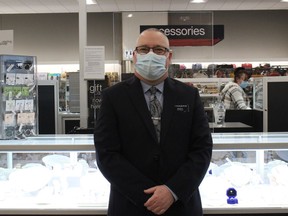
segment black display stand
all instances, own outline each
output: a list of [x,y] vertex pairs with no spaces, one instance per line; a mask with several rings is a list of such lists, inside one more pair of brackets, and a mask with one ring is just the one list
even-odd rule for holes
[[[252,110],[226,110],[225,121],[226,122],[239,122],[247,125],[250,127],[217,127],[211,128],[211,131],[215,133],[219,133],[240,132],[263,132],[263,113],[262,111],[254,110],[250,109]],[[211,110],[212,111],[209,110],[207,114],[209,116],[213,116],[213,111]],[[208,121],[212,122],[213,118],[210,117]]]
[[58,88],[57,81],[55,80],[51,81],[47,80],[41,80],[39,81],[38,82],[38,118],[39,130],[39,134],[56,134],[57,128],[58,106]]
[[268,82],[268,132],[284,132],[288,131],[288,98],[286,94],[287,94],[288,90],[288,82]]

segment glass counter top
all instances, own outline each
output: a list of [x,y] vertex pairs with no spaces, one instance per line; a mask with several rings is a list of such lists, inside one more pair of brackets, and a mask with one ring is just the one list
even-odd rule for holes
[[[29,137],[25,139],[15,140],[0,140],[1,151],[34,151],[38,150],[45,151],[49,150],[68,151],[94,151],[94,143],[93,134],[57,134],[53,135],[40,135],[33,137]],[[218,150],[227,149],[225,150],[234,149],[288,149],[288,132],[271,132],[269,133],[212,133],[213,142],[214,144],[213,149]]]
[[1,151],[45,151],[53,150],[62,151],[95,151],[93,136],[92,134],[56,134],[54,135],[40,135],[33,137],[28,137],[24,139],[14,140],[0,140]]
[[273,133],[269,132],[270,133],[216,133],[212,134],[214,146],[213,147],[214,150],[221,149],[287,149],[288,147],[288,133],[286,132],[277,132]]

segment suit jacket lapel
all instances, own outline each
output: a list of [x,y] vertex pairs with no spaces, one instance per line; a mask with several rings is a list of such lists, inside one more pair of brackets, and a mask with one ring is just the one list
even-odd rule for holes
[[148,109],[144,95],[142,86],[139,79],[134,76],[132,79],[127,80],[128,86],[129,84],[128,93],[129,97],[130,97],[133,104],[138,113],[141,117],[144,123],[147,127],[149,131],[157,143],[157,137],[155,129],[153,123],[151,119],[151,115],[149,110]]
[[164,83],[164,90],[163,95],[164,93],[163,109],[161,119],[161,139],[164,140],[164,139],[167,134],[170,122],[172,118],[174,110],[175,99],[176,99],[175,95],[173,92],[174,85],[174,81],[172,79],[168,78],[167,78]]

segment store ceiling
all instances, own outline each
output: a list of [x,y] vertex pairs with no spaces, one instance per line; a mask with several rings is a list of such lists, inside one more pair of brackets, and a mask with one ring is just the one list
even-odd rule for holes
[[[189,3],[191,0],[96,0],[98,4],[87,6],[87,12],[101,12],[146,11],[203,11],[232,10],[288,10],[288,3],[284,3],[279,0],[209,0],[203,4],[195,4]],[[78,12],[78,0],[0,0],[0,14],[14,14],[37,13],[73,13]]]

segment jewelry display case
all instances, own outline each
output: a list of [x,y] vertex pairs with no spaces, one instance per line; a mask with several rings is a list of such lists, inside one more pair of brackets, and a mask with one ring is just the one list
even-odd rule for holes
[[0,215],[21,215],[25,214],[34,215],[44,214],[53,215],[78,215],[95,215],[104,214],[107,210],[107,203],[109,192],[109,184],[97,168],[95,160],[95,153],[92,135],[41,135],[21,140],[0,140],[1,149],[0,154],[1,167],[0,172]]
[[[215,214],[250,214],[287,213],[288,209],[288,198],[286,195],[288,191],[288,133],[222,133],[213,134],[213,139],[214,145],[211,163],[207,173],[200,187],[200,191],[202,196],[202,201],[205,212]],[[237,197],[229,196],[228,192],[231,188],[237,191]],[[233,203],[233,198],[237,198],[237,203]]]
[[[95,155],[93,135],[89,134],[41,135],[20,140],[0,140],[1,149],[0,154],[0,215],[90,215],[105,215],[107,211],[107,206],[109,194],[109,184],[98,169],[95,160]],[[284,213],[288,211],[288,168],[287,164],[288,158],[288,133],[218,133],[213,135],[214,148],[210,166],[200,187],[200,191],[205,214],[239,214]]]

